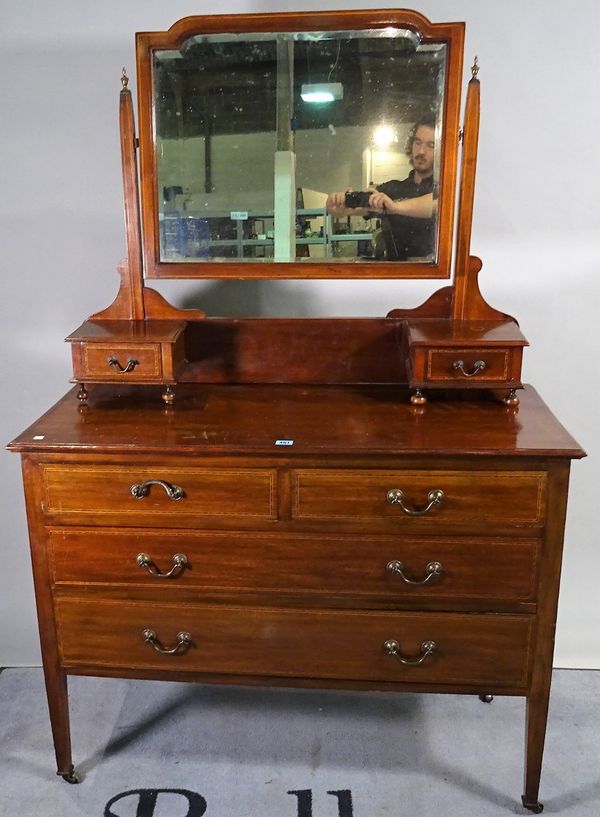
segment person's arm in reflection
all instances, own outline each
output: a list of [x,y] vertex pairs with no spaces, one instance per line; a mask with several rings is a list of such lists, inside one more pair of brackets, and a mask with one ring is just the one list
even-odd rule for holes
[[381,191],[369,190],[367,192],[371,192],[369,208],[349,208],[345,206],[345,192],[330,193],[327,198],[326,209],[334,215],[339,216],[366,216],[374,213],[378,214],[401,215],[417,218],[431,218],[437,211],[438,201],[433,196],[433,192],[416,198],[394,200]]
[[437,213],[438,205],[438,200],[430,193],[420,196],[412,198],[393,200],[386,194],[380,191],[372,193],[370,200],[370,210],[378,214],[399,215],[417,218],[430,219]]

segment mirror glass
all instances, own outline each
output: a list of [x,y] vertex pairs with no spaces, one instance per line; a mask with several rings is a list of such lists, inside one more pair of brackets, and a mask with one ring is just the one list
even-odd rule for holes
[[409,29],[389,28],[358,31],[197,35],[186,40],[179,50],[153,51],[154,134],[161,262],[243,261],[248,262],[435,262],[437,258],[437,225],[446,49],[444,43],[421,43],[418,35]]

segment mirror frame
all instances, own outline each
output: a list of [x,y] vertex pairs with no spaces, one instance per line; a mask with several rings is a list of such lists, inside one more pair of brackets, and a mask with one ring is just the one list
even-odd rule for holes
[[[423,279],[450,278],[453,242],[458,159],[460,98],[463,64],[464,22],[434,24],[418,12],[404,9],[331,11],[322,12],[194,16],[183,18],[165,32],[141,32],[136,34],[138,93],[140,179],[144,276],[148,278],[272,279],[355,279],[416,278]],[[158,222],[158,197],[154,131],[154,105],[152,75],[153,51],[179,48],[186,39],[195,35],[221,33],[311,31],[377,29],[387,27],[409,28],[420,36],[423,43],[445,43],[447,48],[443,111],[442,152],[440,167],[440,195],[438,205],[438,252],[436,262],[342,262],[275,262],[213,261],[191,262],[161,261]]]

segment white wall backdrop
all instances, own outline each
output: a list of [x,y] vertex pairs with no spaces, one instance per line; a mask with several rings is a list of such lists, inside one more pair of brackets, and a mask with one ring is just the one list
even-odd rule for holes
[[[600,296],[600,59],[595,35],[600,29],[600,6],[596,0],[531,0],[527,4],[516,0],[423,0],[417,8],[433,21],[465,20],[467,24],[465,84],[473,54],[481,62],[482,112],[473,252],[483,258],[482,291],[493,306],[517,316],[532,347],[525,351],[524,381],[533,383],[556,414],[589,453],[589,458],[573,465],[555,664],[562,667],[600,667],[599,603],[600,549],[598,540],[600,321],[596,318]],[[3,334],[1,440],[7,443],[65,392],[71,372],[69,350],[62,340],[88,315],[111,303],[117,289],[116,263],[125,254],[117,115],[121,66],[134,75],[134,31],[165,29],[182,16],[215,11],[206,0],[105,0],[101,3],[60,0],[45,5],[31,0],[3,4],[2,15],[0,258],[2,266],[1,330]],[[200,301],[210,314],[301,315],[383,315],[395,305],[416,305],[435,287],[424,282],[314,282],[170,283],[161,288],[175,301]],[[4,452],[1,457],[0,666],[36,664],[40,661],[18,457]],[[376,6],[368,0],[231,0],[227,13]]]

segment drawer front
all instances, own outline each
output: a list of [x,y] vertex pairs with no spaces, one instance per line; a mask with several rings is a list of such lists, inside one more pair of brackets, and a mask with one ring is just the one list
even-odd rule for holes
[[511,351],[508,349],[472,348],[460,349],[428,349],[427,358],[426,377],[428,381],[447,382],[459,381],[463,383],[476,381],[503,382],[509,380]]
[[[528,654],[533,616],[325,611],[289,609],[109,602],[65,598],[56,602],[62,658],[65,666],[86,665],[263,676],[329,678],[392,682],[484,684],[524,688],[528,678]],[[397,641],[397,652],[407,660],[418,660],[424,653],[423,642],[435,641],[434,650],[418,665],[406,666],[384,648],[387,641]],[[145,630],[153,630],[155,643],[164,649],[177,648],[179,633],[190,634],[190,645],[180,639],[182,653],[161,654],[142,636]]]
[[[545,472],[427,471],[369,471],[304,469],[295,471],[293,477],[293,517],[299,520],[345,520],[357,524],[383,524],[396,530],[436,530],[440,532],[453,526],[466,526],[481,531],[481,525],[540,527],[544,522],[546,506],[547,478]],[[443,491],[443,497],[436,496],[437,491]]]
[[120,524],[147,524],[148,519],[159,520],[161,516],[185,519],[192,516],[231,517],[250,517],[268,520],[276,518],[276,472],[272,469],[238,469],[178,467],[156,465],[139,467],[134,463],[122,466],[94,465],[42,465],[45,490],[45,510],[47,514],[65,517],[72,515],[93,517],[95,522],[102,524],[103,517],[118,517]]
[[117,378],[129,381],[155,379],[160,379],[162,373],[160,344],[133,344],[123,345],[95,344],[82,344],[82,360],[84,376],[92,377],[100,380],[105,378],[111,380]]
[[370,597],[393,602],[400,599],[477,598],[530,601],[535,597],[537,541],[530,539],[505,539],[421,537],[417,540],[398,536],[363,537],[314,535],[301,536],[268,534],[169,531],[64,529],[56,528],[49,531],[51,567],[54,583],[60,585],[91,584],[141,584],[155,588],[165,600],[186,589],[281,594],[299,593],[306,596],[306,602],[333,606],[341,596],[358,601]]

